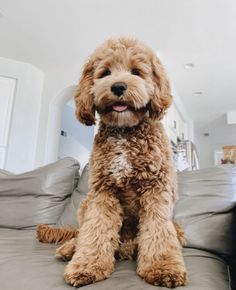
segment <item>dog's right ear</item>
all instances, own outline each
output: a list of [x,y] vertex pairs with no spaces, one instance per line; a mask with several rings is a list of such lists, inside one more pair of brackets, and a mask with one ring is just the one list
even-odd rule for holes
[[150,117],[156,119],[160,120],[162,119],[164,115],[166,110],[170,107],[172,103],[172,99],[170,85],[164,68],[162,64],[155,54],[152,54],[151,59],[153,73],[154,93],[151,102]]
[[76,93],[75,97],[76,107],[76,115],[79,121],[84,124],[88,126],[94,125],[95,123],[95,112],[93,100],[94,98],[92,93],[91,92],[91,88],[93,84],[93,71],[94,69],[92,60],[88,60],[88,61],[84,66],[82,73],[82,74]]

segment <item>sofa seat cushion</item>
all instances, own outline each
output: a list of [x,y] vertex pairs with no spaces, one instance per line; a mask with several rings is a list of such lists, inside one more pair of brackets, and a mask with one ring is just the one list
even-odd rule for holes
[[[2,229],[0,231],[0,273],[1,289],[8,290],[16,289],[19,290],[59,290],[74,289],[63,281],[63,273],[66,262],[59,261],[54,258],[54,253],[57,246],[53,244],[47,244],[39,243],[35,238],[35,230],[30,230]],[[186,248],[184,251],[184,257],[188,271],[189,283],[186,287],[180,287],[177,289],[186,290],[229,290],[229,277],[227,264],[222,259],[215,255],[205,251]],[[168,288],[155,287],[148,284],[137,276],[135,271],[136,263],[128,261],[116,262],[116,268],[110,279],[101,282],[83,287],[84,290],[109,290],[113,289],[126,290],[163,290]]]
[[79,164],[74,158],[65,158],[53,163],[39,168],[32,171],[20,174],[0,174],[0,227],[11,228],[32,228],[40,223],[55,224],[61,215],[70,196],[77,185],[79,170]]

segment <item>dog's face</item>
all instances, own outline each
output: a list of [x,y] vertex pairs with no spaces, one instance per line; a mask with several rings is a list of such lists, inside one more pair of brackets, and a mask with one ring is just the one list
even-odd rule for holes
[[161,119],[165,111],[171,104],[171,99],[169,84],[162,65],[153,52],[143,44],[134,39],[126,38],[108,40],[105,44],[98,48],[86,63],[81,77],[76,96],[77,117],[83,123],[87,125],[91,125],[95,124],[95,110],[99,113],[102,122],[109,125],[117,127],[131,127],[139,124],[146,115],[152,118]]

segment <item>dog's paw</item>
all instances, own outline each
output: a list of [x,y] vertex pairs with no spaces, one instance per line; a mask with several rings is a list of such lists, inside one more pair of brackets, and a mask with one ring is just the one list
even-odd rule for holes
[[72,259],[74,252],[68,251],[68,249],[62,246],[60,247],[56,250],[55,257],[58,259],[65,261],[70,261]]
[[169,288],[173,288],[186,285],[187,281],[187,275],[186,271],[182,270],[178,270],[178,268],[172,269],[174,268],[168,268],[168,266],[161,268],[157,266],[150,266],[145,269],[139,272],[138,274],[147,282],[156,286],[166,287]]
[[64,278],[67,283],[73,286],[78,287],[79,287],[97,282],[103,280],[107,278],[111,275],[112,271],[109,269],[104,268],[99,265],[93,264],[92,266],[84,265],[84,267],[81,263],[80,265],[72,263],[69,263],[66,267],[65,269]]
[[57,249],[55,255],[56,258],[61,259],[65,261],[67,261],[71,260],[75,252],[76,246],[76,240],[75,238],[71,240],[66,242]]

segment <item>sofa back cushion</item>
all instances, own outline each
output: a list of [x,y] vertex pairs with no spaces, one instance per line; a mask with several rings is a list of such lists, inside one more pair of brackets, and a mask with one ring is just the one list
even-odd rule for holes
[[38,224],[42,223],[51,224],[55,224],[62,213],[69,197],[77,185],[79,170],[79,164],[74,158],[65,158],[56,162],[26,173],[15,175],[0,175],[0,227],[20,229],[25,228],[33,228]]
[[63,212],[57,223],[57,226],[65,226],[69,225],[74,227],[78,227],[77,214],[77,210],[81,201],[85,198],[89,190],[88,186],[89,172],[89,165],[87,164],[84,168],[81,175],[79,180],[78,185],[74,190]]
[[7,175],[11,175],[14,174],[10,172],[2,169],[0,169],[0,177],[9,176]]
[[218,167],[210,168],[197,171],[182,173],[178,175],[179,187],[179,194],[180,198],[175,207],[175,219],[183,224],[187,241],[187,247],[207,250],[221,255],[226,257],[234,255],[234,247],[235,227],[236,225],[234,212],[236,200],[236,166],[230,165],[223,165]]

